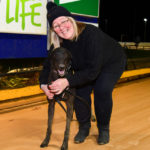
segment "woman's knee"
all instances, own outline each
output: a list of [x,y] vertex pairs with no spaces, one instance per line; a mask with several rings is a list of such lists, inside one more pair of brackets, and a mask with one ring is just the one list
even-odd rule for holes
[[112,90],[114,89],[107,87],[99,87],[101,88],[94,89],[94,97],[96,97],[97,99],[97,97],[101,99],[102,98],[106,98],[104,97],[108,98],[107,97],[111,98],[112,96]]

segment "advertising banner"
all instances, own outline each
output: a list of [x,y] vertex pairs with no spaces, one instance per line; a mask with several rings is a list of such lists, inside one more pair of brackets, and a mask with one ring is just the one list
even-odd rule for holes
[[46,35],[47,31],[46,9],[46,6],[47,0],[0,0],[0,32],[3,33],[8,33],[35,34]]

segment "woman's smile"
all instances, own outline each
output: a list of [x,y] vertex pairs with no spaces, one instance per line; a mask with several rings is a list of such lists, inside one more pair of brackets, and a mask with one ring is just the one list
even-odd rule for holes
[[56,32],[58,36],[64,39],[68,39],[69,40],[73,39],[74,34],[74,30],[72,22],[66,17],[64,16],[63,16],[56,18],[53,22],[53,28],[55,32]]

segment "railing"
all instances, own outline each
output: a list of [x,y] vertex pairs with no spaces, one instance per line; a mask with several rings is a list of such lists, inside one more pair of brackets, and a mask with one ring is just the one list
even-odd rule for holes
[[141,42],[137,44],[138,43],[132,42],[118,42],[120,43],[122,47],[129,49],[140,50],[150,50],[150,43],[148,42]]

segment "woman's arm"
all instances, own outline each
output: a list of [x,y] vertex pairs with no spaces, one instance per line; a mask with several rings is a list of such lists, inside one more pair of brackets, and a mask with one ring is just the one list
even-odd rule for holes
[[100,37],[97,32],[96,35],[93,36],[93,32],[90,34],[86,37],[84,45],[85,43],[86,47],[85,45],[85,51],[83,55],[85,56],[81,56],[79,49],[78,51],[77,49],[79,57],[83,57],[84,69],[75,71],[76,72],[72,75],[68,75],[67,78],[68,82],[69,80],[70,87],[74,87],[81,86],[85,84],[89,83],[94,80],[96,79],[96,78],[99,74],[100,73],[103,62],[103,49],[104,51],[103,43],[101,41]]

